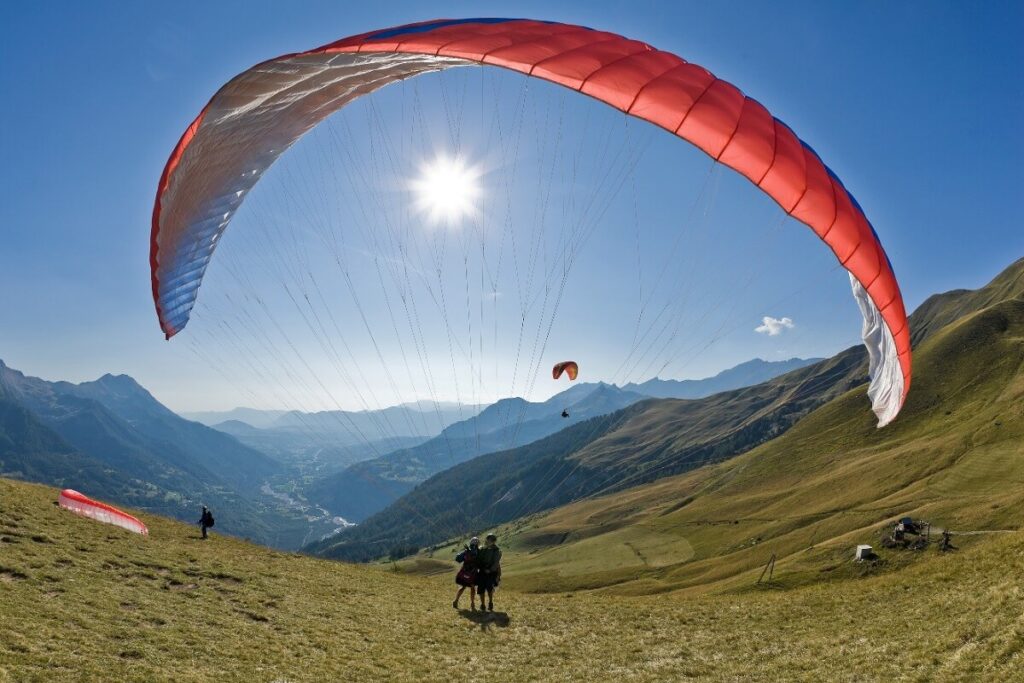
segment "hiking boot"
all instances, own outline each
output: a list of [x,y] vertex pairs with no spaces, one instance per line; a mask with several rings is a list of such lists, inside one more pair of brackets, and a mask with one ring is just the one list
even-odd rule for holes
[[457,601],[453,601],[452,605],[454,609],[459,609],[458,601],[456,600]]
[[493,603],[489,603],[487,609],[492,612],[494,611]]

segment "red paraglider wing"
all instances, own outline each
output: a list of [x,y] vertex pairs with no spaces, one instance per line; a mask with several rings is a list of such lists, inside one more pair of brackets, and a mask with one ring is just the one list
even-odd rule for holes
[[63,489],[59,495],[58,502],[61,507],[86,517],[102,522],[115,525],[143,535],[148,535],[148,530],[145,524],[133,516],[104,503],[92,499],[72,489]]
[[774,199],[786,212],[809,226],[829,247],[850,274],[855,296],[865,317],[864,338],[870,354],[871,398],[881,427],[893,419],[904,402],[911,380],[910,334],[900,290],[889,261],[873,229],[852,195],[811,148],[759,103],[705,69],[644,43],[585,27],[521,19],[466,19],[430,21],[357,35],[306,52],[282,56],[257,65],[224,84],[182,136],[163,171],[154,208],[150,257],[154,298],[161,326],[169,339],[186,325],[207,265],[223,231],[248,192],[274,160],[309,129],[356,98],[404,78],[457,66],[494,65],[564,85],[668,130],[743,175]]
[[567,374],[571,382],[572,381],[576,381],[578,374],[578,366],[576,362],[572,361],[565,361],[556,364],[553,366],[552,373],[553,379],[557,380],[561,377],[563,373]]

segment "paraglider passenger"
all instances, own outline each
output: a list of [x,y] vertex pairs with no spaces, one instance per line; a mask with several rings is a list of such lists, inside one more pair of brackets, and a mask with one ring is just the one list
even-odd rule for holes
[[203,539],[208,539],[208,529],[214,526],[214,519],[212,513],[205,504],[202,508],[202,512],[200,520],[197,522],[201,529]]
[[480,550],[477,559],[478,570],[477,581],[477,588],[481,602],[481,608],[484,609],[484,594],[488,595],[486,610],[493,611],[493,596],[496,586],[500,583],[501,571],[501,552],[496,543],[496,535],[488,534],[486,538],[485,547]]
[[[453,602],[453,607],[458,610],[461,596],[466,588],[470,589],[471,610],[475,611],[475,586],[477,578],[477,562],[479,550],[479,541],[478,537],[473,537],[460,553],[455,558],[457,562],[461,562],[462,566],[456,576],[455,582],[460,586]],[[483,607],[483,599],[481,594],[481,607]]]

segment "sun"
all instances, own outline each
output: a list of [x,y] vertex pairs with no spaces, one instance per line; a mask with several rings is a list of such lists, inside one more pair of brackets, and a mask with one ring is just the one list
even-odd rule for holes
[[438,154],[433,160],[420,165],[420,176],[411,182],[411,187],[416,195],[416,208],[427,215],[430,221],[435,224],[458,225],[463,219],[471,217],[476,214],[476,201],[481,192],[479,184],[480,172],[461,158]]

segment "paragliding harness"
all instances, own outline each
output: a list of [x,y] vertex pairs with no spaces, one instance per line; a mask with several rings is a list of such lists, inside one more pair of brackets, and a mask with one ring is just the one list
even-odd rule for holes
[[207,539],[207,533],[208,529],[214,526],[214,519],[212,513],[209,509],[204,506],[200,519],[198,522],[203,539]]
[[500,584],[501,574],[501,550],[496,545],[491,548],[483,548],[480,555],[484,555],[484,550],[488,551],[485,556],[488,566],[481,567],[480,572],[480,576],[477,581],[478,593],[487,590],[493,591]]

